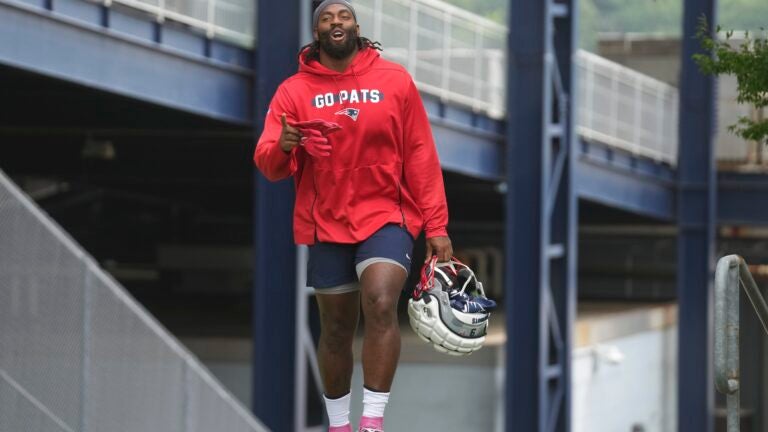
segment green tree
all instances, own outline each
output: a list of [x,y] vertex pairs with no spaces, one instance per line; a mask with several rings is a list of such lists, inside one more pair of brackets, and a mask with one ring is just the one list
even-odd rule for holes
[[[737,79],[737,102],[752,105],[760,112],[768,105],[768,40],[764,31],[762,37],[755,37],[747,33],[744,40],[738,47],[729,42],[734,32],[726,32],[725,39],[711,37],[706,20],[703,17],[696,36],[700,42],[704,51],[712,54],[695,54],[693,57],[703,73],[714,75],[734,75]],[[752,119],[748,117],[742,117],[728,129],[742,138],[763,143],[768,139],[768,119]],[[721,29],[718,25],[716,33],[721,34]]]

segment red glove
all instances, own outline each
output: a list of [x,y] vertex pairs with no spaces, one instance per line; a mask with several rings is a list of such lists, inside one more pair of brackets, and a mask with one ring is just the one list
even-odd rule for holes
[[341,129],[341,126],[336,123],[327,121],[320,119],[315,119],[313,120],[297,122],[291,126],[302,129],[312,129],[320,131],[322,135],[326,137],[331,134]]
[[309,129],[299,128],[299,130],[302,135],[300,143],[311,156],[318,157],[325,157],[329,156],[332,148],[327,139],[320,131],[313,129]]

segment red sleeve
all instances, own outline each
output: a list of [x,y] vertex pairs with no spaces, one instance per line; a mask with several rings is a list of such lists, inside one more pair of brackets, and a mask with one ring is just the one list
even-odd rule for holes
[[441,168],[431,130],[430,124],[419,93],[415,85],[411,79],[405,101],[403,113],[404,125],[404,180],[413,196],[422,213],[425,233],[427,238],[447,236],[448,212]]
[[296,148],[287,154],[279,147],[279,140],[282,130],[281,115],[285,112],[288,122],[297,121],[291,102],[281,84],[272,100],[265,121],[263,131],[257,143],[254,155],[254,163],[268,180],[277,181],[288,177],[295,172],[296,166],[295,158]]

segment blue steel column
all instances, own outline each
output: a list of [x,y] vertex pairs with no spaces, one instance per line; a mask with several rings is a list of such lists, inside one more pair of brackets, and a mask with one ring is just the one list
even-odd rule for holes
[[511,0],[509,8],[506,174],[508,189],[506,200],[505,270],[505,301],[507,334],[505,400],[505,431],[539,431],[539,381],[543,372],[539,366],[541,346],[542,293],[540,276],[542,247],[540,239],[541,221],[541,144],[543,137],[543,92],[545,1]]
[[[560,321],[560,339],[562,345],[559,350],[562,373],[559,391],[563,391],[563,395],[554,395],[561,398],[559,412],[552,430],[567,432],[571,430],[572,364],[573,335],[575,326],[577,303],[578,221],[578,200],[575,190],[575,150],[578,144],[574,122],[577,117],[576,86],[577,80],[573,56],[578,48],[578,0],[565,0],[558,4],[560,11],[552,11],[555,30],[553,36],[553,44],[557,69],[555,92],[560,94],[556,130],[561,130],[559,156],[565,158],[563,171],[558,189],[552,191],[557,197],[552,217],[552,244],[563,244],[563,257],[554,261],[552,265],[554,269],[551,284],[556,314]],[[555,175],[553,181],[557,181],[557,164],[554,166]]]
[[509,27],[508,99],[506,173],[508,188],[507,200],[505,300],[507,318],[506,431],[570,431],[570,362],[572,324],[575,318],[577,205],[573,189],[573,161],[571,157],[573,141],[571,86],[574,81],[571,63],[575,29],[575,1],[546,1],[510,0]]
[[[294,191],[291,179],[272,184],[259,173],[255,171],[255,228],[254,233],[255,263],[253,299],[253,412],[273,431],[289,431],[294,429],[294,387],[296,301],[295,258],[292,230],[292,218]],[[255,130],[260,134],[269,103],[279,84],[297,69],[296,56],[300,41],[300,0],[257,0],[258,17],[256,25],[259,44],[256,54]]]
[[716,197],[716,177],[713,146],[714,114],[714,93],[713,78],[702,75],[690,57],[701,49],[694,37],[700,17],[705,16],[710,25],[716,24],[716,0],[685,0],[684,6],[682,64],[680,84],[680,119],[678,167],[679,184],[678,201],[678,271],[679,330],[678,371],[678,431],[683,432],[712,432],[714,401],[712,353],[712,287],[714,264],[714,244]]

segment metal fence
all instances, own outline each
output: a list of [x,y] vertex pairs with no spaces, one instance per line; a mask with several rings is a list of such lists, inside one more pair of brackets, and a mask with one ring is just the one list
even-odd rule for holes
[[256,0],[89,0],[109,6],[113,4],[120,4],[146,12],[155,16],[157,20],[162,21],[169,19],[189,26],[204,31],[209,38],[216,38],[225,40],[246,48],[253,48],[255,43]]
[[222,431],[242,432],[267,430],[178,342],[110,277],[70,238],[0,171],[0,431],[64,431],[68,432],[133,431],[195,432]]
[[[421,91],[464,106],[495,119],[503,118],[506,111],[506,77],[507,27],[439,0],[355,0],[354,3],[363,34],[383,44],[385,57],[404,65],[410,72]],[[678,142],[678,92],[674,87],[588,52],[578,51],[574,59],[578,72],[577,132],[586,139],[593,140],[672,165],[676,165]],[[118,3],[150,12],[160,19],[169,18],[203,30],[211,37],[224,38],[246,48],[254,47],[255,0],[102,0],[105,4]]]
[[[508,33],[507,27],[438,0],[357,0],[355,4],[362,30],[384,45],[384,56],[406,66],[421,90],[447,101],[470,107],[493,118],[501,119],[506,111],[506,41]],[[674,87],[585,51],[578,51],[574,59],[578,72],[577,132],[586,139],[593,140],[672,165],[677,164],[678,92]]]
[[383,44],[383,56],[405,66],[413,76],[420,90],[437,96],[446,101],[455,102],[494,118],[502,118],[505,112],[506,50],[507,28],[490,20],[437,0],[356,0],[354,3],[362,33]]
[[626,67],[585,51],[578,51],[574,59],[578,72],[578,100],[576,125],[578,134],[587,139],[594,140],[625,150],[637,155],[676,165],[678,145],[678,92],[676,88]]

